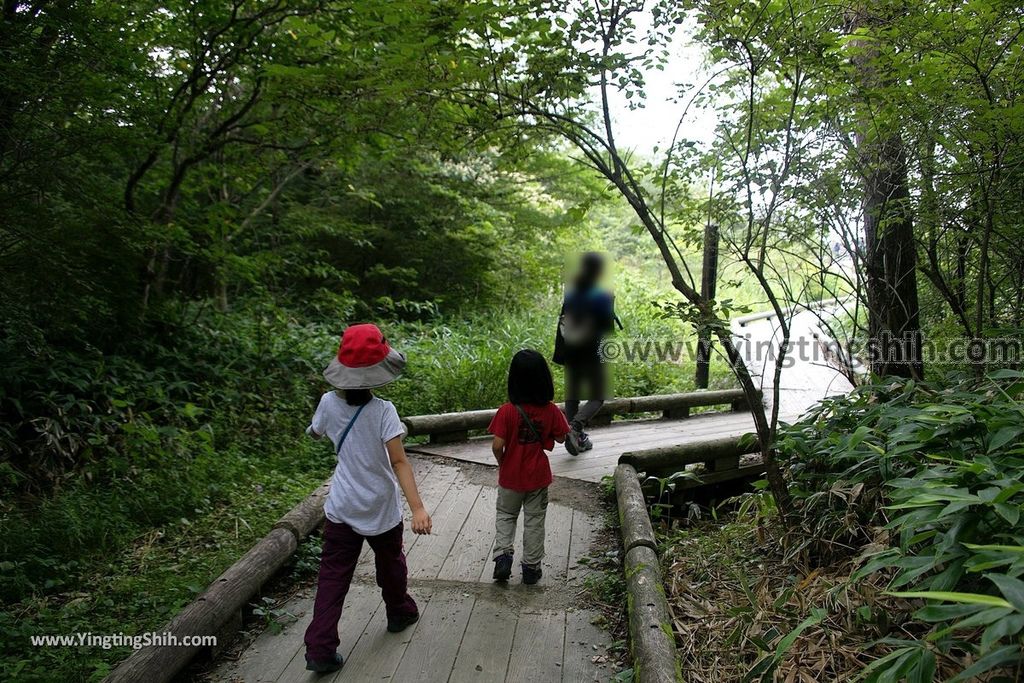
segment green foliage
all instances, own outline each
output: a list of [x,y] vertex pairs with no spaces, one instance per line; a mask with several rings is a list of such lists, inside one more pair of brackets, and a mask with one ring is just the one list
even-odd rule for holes
[[468,146],[464,131],[474,111],[448,97],[481,74],[465,31],[508,19],[495,6],[441,6],[420,0],[329,8],[318,2],[256,2],[200,8],[196,3],[171,3],[158,12],[132,3],[99,2],[70,7],[13,1],[0,18],[3,24],[0,106],[0,319],[13,339],[43,347],[85,338],[105,352],[132,333],[148,334],[147,322],[178,324],[183,302],[213,299],[222,310],[268,294],[342,315],[424,318],[493,296],[523,295],[526,284],[550,275],[560,237],[553,229],[574,226],[583,215],[565,206],[586,205],[595,187],[564,159],[544,152],[527,162],[515,155],[544,143],[539,135],[505,159],[488,146]]
[[[656,521],[660,520],[663,514],[667,517],[671,516],[672,508],[679,503],[673,503],[672,497],[680,483],[700,481],[700,476],[693,471],[684,469],[663,477],[648,476],[640,483],[646,493],[655,501],[648,504],[651,520]],[[699,517],[700,511],[698,506],[691,503],[688,507],[687,513],[689,517]]]
[[[812,609],[812,613],[802,621],[792,630],[784,636],[780,638],[773,651],[763,657],[754,664],[743,678],[744,683],[757,680],[767,682],[772,680],[776,670],[793,644],[804,630],[821,622],[825,616],[825,609]],[[751,607],[756,609],[758,603],[754,602]]]
[[[1011,0],[967,0],[954,8],[929,3],[866,3],[854,17],[817,2],[661,1],[648,8],[618,3],[437,3],[424,0],[328,5],[311,0],[165,4],[10,1],[0,18],[0,433],[0,590],[4,677],[100,678],[120,652],[73,659],[22,648],[27,633],[154,627],[166,618],[329,470],[330,454],[298,438],[322,384],[318,376],[346,322],[374,318],[410,357],[408,376],[383,392],[405,414],[488,407],[503,401],[508,359],[526,344],[550,356],[562,254],[574,248],[605,247],[626,270],[615,286],[627,337],[687,341],[708,312],[679,302],[639,217],[693,280],[701,228],[709,217],[719,223],[728,254],[713,312],[723,316],[763,302],[767,290],[790,302],[857,291],[863,279],[860,222],[864,175],[863,141],[894,140],[909,196],[896,208],[913,216],[925,322],[935,339],[1016,330],[1022,318],[1021,39],[1019,5]],[[1019,373],[943,385],[883,384],[824,404],[810,419],[783,431],[779,445],[789,456],[804,534],[792,553],[820,562],[871,543],[883,545],[861,572],[890,572],[893,593],[934,602],[917,613],[932,641],[903,643],[869,670],[870,677],[928,677],[937,651],[967,650],[979,657],[961,676],[975,675],[1020,655],[1023,488]],[[645,98],[645,69],[661,69],[689,12],[717,70],[689,104],[715,110],[722,125],[710,146],[677,137],[662,163],[632,162],[607,133],[590,134],[594,82],[634,103]],[[614,363],[614,391],[622,396],[688,389],[690,373],[670,362]],[[549,142],[567,138],[633,206],[609,202],[608,189]],[[760,519],[775,512],[762,491],[746,499]],[[299,554],[298,571],[308,573],[317,552],[312,542]],[[784,638],[760,665],[766,674],[785,653]],[[844,241],[851,262],[837,260],[834,240]],[[733,382],[716,358],[715,382]]]
[[266,629],[271,633],[275,635],[280,634],[284,626],[284,620],[296,620],[294,615],[281,608],[276,607],[278,601],[274,598],[265,595],[258,603],[250,604],[253,615],[262,620]]
[[0,499],[0,630],[4,633],[0,662],[3,678],[25,680],[84,680],[101,677],[126,651],[92,651],[72,658],[59,648],[31,648],[29,635],[87,632],[138,633],[157,628],[244,552],[283,513],[319,483],[330,469],[330,454],[297,437],[309,419],[318,338],[273,307],[229,316],[209,316],[196,307],[188,325],[166,328],[163,342],[142,341],[133,355],[104,354],[93,348],[36,355],[6,341],[0,364],[0,400],[3,477]]
[[[1024,436],[1022,403],[1024,374],[1005,369],[984,378],[957,379],[941,385],[909,382],[867,386],[848,397],[830,399],[804,420],[781,432],[779,447],[789,455],[805,542],[792,549],[818,561],[837,555],[839,546],[868,546],[861,567],[852,577],[855,582],[878,572],[887,572],[892,596],[928,601],[913,617],[929,626],[927,640],[941,652],[964,651],[976,654],[977,662],[957,678],[961,681],[1019,660],[1024,622],[1024,524],[1020,523],[1024,500]],[[904,675],[923,676],[935,667],[933,651],[911,640],[866,671],[868,680],[895,680]],[[878,548],[878,534],[890,541]]]
[[[535,348],[550,359],[553,351],[555,318],[559,304],[558,299],[550,298],[535,307],[517,310],[497,308],[485,315],[475,315],[459,322],[408,323],[389,328],[389,335],[407,354],[410,362],[402,379],[384,389],[382,395],[393,401],[402,414],[421,414],[493,407],[505,401],[508,365],[515,352],[522,348]],[[614,395],[631,396],[693,389],[692,364],[663,362],[652,359],[633,358],[608,364]],[[643,298],[646,294],[639,287],[621,289],[615,305],[627,331],[617,333],[622,339],[686,339],[689,335],[681,323],[659,317],[655,306]],[[722,385],[732,382],[728,370],[720,360],[714,367],[713,382]],[[556,386],[556,401],[561,399],[563,378],[560,367],[550,363]]]

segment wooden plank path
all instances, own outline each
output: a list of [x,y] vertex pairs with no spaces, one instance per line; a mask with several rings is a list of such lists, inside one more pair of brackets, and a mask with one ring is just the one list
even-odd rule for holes
[[[265,630],[233,661],[222,661],[210,674],[209,679],[226,683],[309,683],[387,681],[463,682],[544,681],[582,682],[608,680],[615,674],[604,658],[611,638],[592,623],[599,614],[583,607],[583,582],[589,571],[580,560],[592,554],[592,543],[602,525],[598,490],[591,485],[556,480],[552,487],[547,519],[546,551],[541,582],[535,586],[522,585],[518,564],[508,585],[491,581],[496,469],[411,455],[419,486],[434,521],[432,536],[405,535],[411,593],[421,609],[421,621],[401,634],[387,634],[384,608],[373,574],[373,553],[365,546],[340,622],[341,652],[347,661],[340,673],[319,676],[305,671],[303,635],[311,617],[314,588],[308,586],[279,608],[293,617],[277,635]],[[521,523],[517,534],[516,555],[522,557]]]
[[[384,609],[373,583],[373,561],[368,547],[357,564],[356,575],[340,626],[348,666],[328,680],[516,681],[530,679],[573,681],[604,680],[613,672],[601,670],[608,658],[589,654],[607,647],[607,636],[593,627],[595,615],[584,607],[579,584],[587,573],[580,560],[591,553],[601,509],[595,483],[611,474],[623,454],[630,453],[626,467],[641,464],[654,475],[692,466],[700,469],[699,486],[759,475],[760,461],[743,456],[750,444],[737,438],[753,430],[749,401],[777,400],[731,389],[610,399],[595,416],[594,449],[574,458],[558,446],[550,457],[556,477],[551,489],[543,585],[496,585],[489,579],[496,477],[488,438],[468,439],[471,433],[481,434],[495,414],[496,408],[403,418],[408,436],[430,439],[427,445],[409,445],[422,494],[434,519],[434,534],[424,538],[405,532],[411,591],[421,603],[421,623],[401,635],[386,634]],[[272,530],[167,625],[168,631],[211,634],[228,627],[231,618],[296,548],[296,542],[318,524],[325,486],[321,486],[280,520]],[[304,671],[302,635],[309,621],[313,592],[309,587],[291,599],[284,609],[296,615],[279,636],[267,632],[201,676],[204,681],[322,681]],[[823,396],[848,388],[826,352],[824,364],[798,354],[782,374],[778,403],[783,421],[791,421]],[[112,681],[171,680],[200,649],[151,647],[137,650],[107,678]],[[765,358],[759,342],[773,340],[777,332],[772,313],[733,321],[741,355],[754,365]],[[797,317],[796,337],[828,352],[828,338],[811,316]],[[766,364],[751,369],[765,391],[775,381]],[[732,412],[692,413],[725,405]],[[660,413],[662,420],[636,419]],[[608,423],[625,415],[635,419]]]
[[[386,633],[386,614],[375,582],[372,550],[364,546],[340,624],[341,652],[348,662],[340,672],[321,677],[305,671],[303,634],[311,618],[314,587],[307,587],[277,609],[293,616],[278,634],[263,632],[235,658],[220,662],[207,679],[225,683],[375,681],[420,681],[454,683],[465,681],[608,681],[615,673],[608,661],[609,635],[593,625],[599,614],[584,607],[583,582],[590,570],[581,559],[608,549],[594,546],[603,511],[595,483],[612,474],[622,453],[736,437],[754,430],[749,412],[735,410],[706,412],[679,419],[636,419],[616,421],[590,430],[595,449],[573,457],[558,445],[550,456],[554,479],[548,510],[543,578],[538,586],[522,586],[518,565],[509,584],[495,584],[491,579],[497,473],[488,437],[407,446],[421,493],[433,517],[433,535],[416,537],[407,527],[404,536],[412,594],[421,606],[421,622],[401,634]],[[651,401],[672,404],[676,396],[622,399],[643,415]],[[522,556],[522,524],[517,533],[517,558]],[[480,429],[481,415],[473,416],[473,429]]]
[[[557,445],[550,456],[552,471],[557,476],[591,482],[600,482],[603,477],[612,474],[623,452],[705,441],[721,437],[738,436],[754,431],[753,419],[748,412],[709,412],[678,420],[623,420],[589,430],[594,446],[593,450],[574,456],[568,455],[563,446]],[[408,445],[407,449],[411,452],[488,465],[495,464],[488,437],[482,437],[460,442],[445,444]],[[791,421],[795,416],[782,416]]]
[[[300,592],[279,609],[295,616],[278,634],[263,632],[233,661],[222,661],[208,678],[222,683],[344,681],[508,682],[513,681],[608,681],[614,674],[605,657],[610,636],[592,624],[598,615],[583,606],[582,585],[589,570],[580,560],[593,552],[592,544],[601,526],[599,495],[594,483],[612,474],[622,453],[740,436],[754,430],[751,415],[735,404],[735,393],[717,396],[701,395],[695,406],[732,403],[732,411],[707,412],[680,419],[636,419],[616,421],[590,430],[595,449],[574,457],[557,445],[550,457],[554,475],[547,521],[544,577],[538,586],[522,586],[518,566],[510,584],[494,584],[491,575],[496,473],[488,436],[464,440],[468,429],[483,429],[490,415],[460,414],[453,428],[449,416],[421,416],[418,434],[430,434],[433,443],[408,446],[422,496],[432,514],[434,534],[415,537],[407,527],[404,538],[409,567],[410,591],[420,604],[421,621],[401,634],[386,633],[386,615],[373,575],[373,555],[365,546],[339,627],[346,666],[338,673],[320,677],[305,671],[303,633],[311,618],[313,586]],[[617,411],[642,414],[662,405],[668,417],[675,416],[674,403],[695,398],[678,395],[619,400]],[[784,421],[792,421],[805,406],[782,404]],[[521,523],[517,540],[517,557],[522,557]]]

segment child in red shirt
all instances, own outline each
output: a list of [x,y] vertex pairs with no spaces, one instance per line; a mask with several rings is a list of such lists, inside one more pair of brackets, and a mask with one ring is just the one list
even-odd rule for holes
[[553,479],[546,451],[553,450],[555,442],[562,443],[570,429],[564,415],[553,402],[554,389],[551,372],[543,356],[535,350],[526,349],[518,352],[511,361],[508,378],[508,402],[499,408],[488,429],[494,436],[492,449],[499,466],[499,483],[496,510],[496,537],[494,547],[494,580],[507,581],[512,573],[515,531],[521,508],[524,516],[524,555],[522,566],[523,584],[535,584],[542,577],[541,562],[544,555],[544,532],[548,495],[547,488]]

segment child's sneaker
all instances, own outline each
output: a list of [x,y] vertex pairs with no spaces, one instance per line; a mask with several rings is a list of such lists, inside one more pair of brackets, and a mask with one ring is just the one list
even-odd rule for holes
[[333,658],[324,660],[313,660],[307,654],[306,659],[306,669],[318,673],[326,673],[338,671],[344,666],[344,658],[339,654],[335,652]]
[[523,583],[527,585],[533,585],[537,583],[542,576],[542,570],[539,564],[535,565],[530,565],[522,563]]
[[574,456],[578,455],[582,451],[581,445],[582,441],[585,437],[582,430],[582,426],[578,422],[573,422],[569,432],[566,436],[565,441],[565,446],[568,453]]
[[513,556],[506,553],[494,559],[495,565],[493,575],[493,579],[497,581],[504,582],[510,578],[512,572],[513,560]]
[[387,632],[396,633],[403,631],[411,625],[417,623],[419,616],[418,612],[410,615],[389,616],[387,620]]

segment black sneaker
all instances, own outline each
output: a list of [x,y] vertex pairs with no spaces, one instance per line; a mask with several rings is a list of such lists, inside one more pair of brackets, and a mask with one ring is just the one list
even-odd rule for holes
[[505,553],[494,559],[495,566],[493,574],[493,579],[497,581],[504,582],[510,578],[512,572],[513,560],[513,555]]
[[410,626],[418,621],[419,615],[417,613],[409,615],[403,615],[392,617],[389,616],[387,622],[387,632],[396,633],[403,631]]
[[585,433],[581,433],[581,438],[579,446],[581,452],[585,452],[593,449],[593,444],[589,436]]
[[582,428],[575,423],[573,423],[569,432],[566,436],[564,445],[569,454],[575,456],[579,454],[582,450],[581,445],[582,439],[584,438]]
[[534,585],[539,581],[542,576],[542,570],[539,564],[537,565],[528,565],[522,563],[523,583],[527,585]]
[[340,654],[335,653],[332,659],[322,660],[317,660],[311,659],[307,654],[306,659],[306,669],[318,673],[328,673],[340,670],[344,664],[344,659]]

